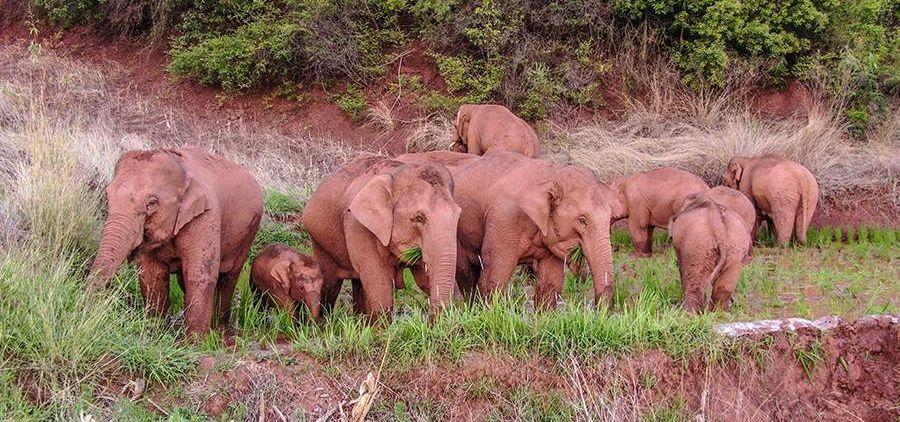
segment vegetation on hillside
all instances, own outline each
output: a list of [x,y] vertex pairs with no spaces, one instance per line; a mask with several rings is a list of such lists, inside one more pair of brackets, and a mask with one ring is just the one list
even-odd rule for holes
[[[752,74],[763,84],[777,86],[795,78],[839,100],[851,130],[859,135],[887,116],[900,88],[900,3],[896,0],[762,0],[746,1],[722,0],[572,0],[566,1],[496,0],[463,1],[457,0],[261,0],[252,2],[195,0],[20,0],[33,15],[57,25],[92,24],[114,33],[143,36],[170,44],[171,72],[230,90],[244,90],[268,84],[320,82],[348,82],[362,86],[371,83],[404,54],[403,47],[414,41],[422,41],[448,87],[446,92],[424,92],[423,101],[429,108],[450,109],[461,102],[498,101],[512,106],[528,118],[539,119],[558,107],[598,108],[608,102],[603,93],[620,90],[632,96],[647,95],[632,79],[625,54],[638,54],[642,63],[660,60],[679,69],[681,82],[696,91],[719,90]],[[628,39],[636,40],[639,49],[622,50]]]

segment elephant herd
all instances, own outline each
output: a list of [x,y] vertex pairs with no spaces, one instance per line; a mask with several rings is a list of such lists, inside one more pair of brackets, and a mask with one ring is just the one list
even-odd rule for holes
[[[460,298],[486,297],[505,290],[518,265],[528,266],[536,276],[535,307],[553,310],[563,287],[566,263],[573,249],[580,247],[592,277],[597,306],[612,306],[613,266],[610,224],[626,217],[637,256],[650,255],[653,228],[666,228],[671,235],[681,276],[684,309],[701,313],[711,300],[715,307],[728,309],[743,265],[748,262],[759,222],[768,221],[782,245],[794,238],[802,244],[818,198],[818,187],[811,173],[799,164],[777,156],[733,157],[724,173],[725,186],[711,188],[700,178],[682,170],[665,168],[603,182],[588,168],[540,160],[538,137],[528,124],[500,105],[463,105],[456,120],[457,138],[449,151],[404,154],[396,157],[362,157],[344,164],[321,183],[309,199],[301,219],[312,240],[312,257],[281,244],[266,245],[251,266],[251,287],[278,306],[295,311],[301,301],[314,319],[333,308],[344,280],[351,280],[354,310],[373,319],[392,313],[394,289],[403,286],[403,270],[409,268],[418,287],[429,296],[429,313],[433,316]],[[127,258],[135,259],[140,268],[139,285],[146,306],[152,314],[164,315],[168,312],[169,276],[174,273],[185,294],[185,323],[188,334],[208,332],[216,308],[222,325],[228,322],[233,292],[263,214],[262,190],[251,174],[237,164],[195,147],[126,152],[120,159],[107,192],[109,215],[92,269],[90,288],[103,287]]]

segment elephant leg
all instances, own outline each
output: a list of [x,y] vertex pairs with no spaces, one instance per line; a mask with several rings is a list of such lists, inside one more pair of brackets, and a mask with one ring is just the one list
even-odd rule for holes
[[688,251],[682,250],[677,252],[677,258],[682,284],[683,297],[682,301],[684,309],[689,312],[698,313],[703,312],[707,305],[707,292],[710,288],[706,284],[710,271],[712,271],[715,265],[715,252],[712,250],[704,251],[692,250]]
[[639,210],[629,215],[628,220],[628,227],[635,249],[634,256],[643,257],[647,257],[651,255],[652,251],[652,236],[653,228],[650,224],[649,219],[650,219],[649,212],[645,210]]
[[[430,281],[426,272],[423,265],[417,265],[413,267],[410,267],[410,271],[417,287],[421,290],[427,295],[430,291]],[[402,277],[402,272],[400,273]]]
[[513,241],[505,241],[505,239],[498,239],[490,234],[486,235],[482,250],[481,259],[483,263],[483,267],[478,283],[479,292],[483,298],[489,299],[496,290],[505,293],[510,280],[513,275],[518,264],[520,254],[510,246],[518,243]]
[[792,210],[788,207],[780,207],[773,210],[772,218],[774,225],[775,234],[779,245],[784,246],[788,245],[791,239],[796,216],[794,210]]
[[170,273],[167,265],[161,262],[148,253],[142,253],[139,258],[139,265],[140,269],[139,278],[139,284],[142,297],[146,308],[149,314],[158,317],[163,317],[169,312],[169,277]]
[[220,275],[217,285],[218,307],[219,318],[218,325],[220,329],[228,327],[230,321],[232,304],[234,291],[243,266],[242,264],[229,272]]
[[367,304],[362,283],[360,279],[351,279],[351,291],[354,313],[361,315],[367,314],[369,308]]
[[712,302],[715,309],[729,311],[733,300],[733,295],[736,290],[742,267],[741,263],[731,263],[726,265],[718,276],[713,282],[712,295]]
[[182,230],[181,235],[174,240],[181,259],[185,288],[185,320],[186,330],[189,337],[195,337],[209,332],[212,321],[216,288],[218,277],[218,265],[220,261],[220,246],[217,242],[208,240],[208,233],[218,233],[218,224],[210,216],[195,218],[189,226]]
[[537,281],[535,289],[535,308],[545,310],[551,310],[556,308],[564,284],[565,276],[564,262],[555,256],[551,255],[543,259],[537,260],[536,265]]

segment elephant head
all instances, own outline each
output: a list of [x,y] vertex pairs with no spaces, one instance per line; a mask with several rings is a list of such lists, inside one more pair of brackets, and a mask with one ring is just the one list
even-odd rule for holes
[[538,227],[545,244],[556,257],[565,258],[574,247],[581,246],[594,280],[595,298],[599,306],[612,298],[613,275],[610,236],[610,226],[613,215],[619,212],[617,198],[610,188],[600,183],[591,171],[579,166],[563,166],[555,170],[550,178],[539,185],[537,189],[525,193],[520,203],[524,212]]
[[454,123],[457,134],[457,141],[453,144],[457,147],[454,149],[456,152],[467,153],[467,133],[470,120],[475,110],[475,105],[468,104],[460,106]]
[[131,151],[122,156],[116,166],[114,178],[106,190],[109,207],[109,215],[103,230],[100,246],[91,270],[95,277],[91,282],[92,287],[104,286],[123,263],[138,247],[151,248],[157,247],[170,240],[180,232],[189,222],[209,209],[207,187],[195,177],[193,171],[184,165],[183,157],[179,150]]
[[725,185],[733,189],[739,189],[740,182],[747,158],[745,157],[734,157],[729,162],[723,175]]
[[306,305],[313,320],[317,320],[319,316],[321,307],[321,292],[324,279],[317,262],[311,256],[300,254],[291,254],[289,258],[279,261],[272,267],[270,274],[281,286],[284,291],[288,293],[290,297],[296,300],[302,300]]
[[421,249],[422,262],[430,280],[429,292],[430,308],[433,315],[449,304],[454,294],[457,251],[457,226],[461,210],[452,197],[453,182],[449,171],[441,165],[420,163],[409,163],[373,177],[361,188],[352,201],[349,208],[350,213],[377,238],[398,259],[409,248],[417,247]]

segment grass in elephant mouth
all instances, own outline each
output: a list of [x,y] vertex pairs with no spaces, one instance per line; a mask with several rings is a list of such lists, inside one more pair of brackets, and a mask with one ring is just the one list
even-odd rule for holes
[[421,260],[422,254],[422,249],[418,246],[414,246],[408,248],[401,252],[399,259],[405,264],[410,266],[415,265]]

